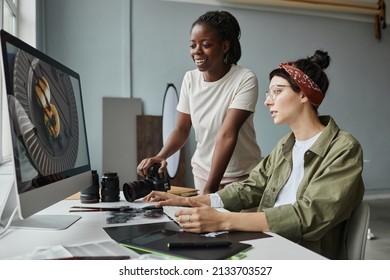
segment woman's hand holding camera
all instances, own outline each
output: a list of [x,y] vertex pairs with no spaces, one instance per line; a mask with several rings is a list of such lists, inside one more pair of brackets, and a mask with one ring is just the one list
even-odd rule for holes
[[142,160],[137,167],[137,173],[142,176],[145,177],[149,175],[148,172],[149,168],[153,165],[155,164],[159,164],[161,165],[158,171],[160,173],[165,172],[165,171],[167,164],[166,160],[164,158],[155,156],[157,157],[153,157],[147,158]]

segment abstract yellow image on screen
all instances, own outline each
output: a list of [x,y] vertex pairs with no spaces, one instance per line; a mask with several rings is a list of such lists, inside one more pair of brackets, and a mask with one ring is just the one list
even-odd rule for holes
[[14,63],[13,76],[13,86],[14,96],[22,106],[31,123],[34,125],[35,129],[26,133],[21,135],[24,146],[32,163],[39,173],[44,176],[68,170],[73,168],[77,159],[79,144],[79,118],[73,86],[69,75],[62,71],[53,64],[49,64],[19,49],[16,52]]
[[43,110],[43,114],[44,122],[48,131],[49,137],[49,141],[52,142],[59,137],[60,131],[60,119],[57,108],[54,104],[50,103],[50,87],[45,77],[41,75],[37,80],[35,87],[35,90],[38,97],[39,102]]

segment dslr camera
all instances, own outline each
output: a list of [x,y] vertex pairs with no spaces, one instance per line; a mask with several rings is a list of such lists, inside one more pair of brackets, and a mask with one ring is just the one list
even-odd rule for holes
[[131,202],[137,199],[145,196],[155,190],[158,191],[168,191],[170,188],[170,184],[169,179],[165,177],[164,173],[158,173],[158,170],[161,166],[161,164],[155,164],[148,168],[148,176],[143,180],[124,183],[123,188],[123,193],[127,201]]

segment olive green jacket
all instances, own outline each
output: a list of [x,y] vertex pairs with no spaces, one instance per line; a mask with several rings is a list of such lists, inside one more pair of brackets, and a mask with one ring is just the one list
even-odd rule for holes
[[346,240],[348,221],[352,212],[362,200],[364,192],[364,185],[362,177],[363,161],[363,153],[360,145],[354,137],[345,131],[340,130],[332,118],[328,116],[323,116],[319,118],[326,127],[320,136],[309,150],[305,153],[304,164],[304,175],[296,193],[296,203],[273,207],[278,194],[289,178],[292,168],[292,150],[296,139],[292,133],[281,139],[271,153],[260,162],[251,172],[249,178],[241,182],[233,183],[218,192],[226,209],[234,212],[259,206],[257,211],[264,211],[271,231],[331,259],[347,259]]

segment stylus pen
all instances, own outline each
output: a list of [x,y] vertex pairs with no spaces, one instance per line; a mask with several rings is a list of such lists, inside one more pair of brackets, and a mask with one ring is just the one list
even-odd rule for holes
[[232,244],[230,241],[226,240],[211,240],[213,241],[209,241],[181,242],[171,242],[166,245],[170,248],[197,248],[220,247],[226,247],[231,245]]
[[71,256],[73,257],[55,258],[55,260],[120,260],[131,259],[131,257],[129,256]]
[[136,208],[133,208],[129,206],[111,207],[101,207],[83,206],[72,206],[69,212],[100,212],[104,211],[117,212],[130,212],[143,211]]

